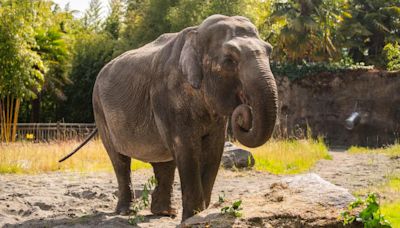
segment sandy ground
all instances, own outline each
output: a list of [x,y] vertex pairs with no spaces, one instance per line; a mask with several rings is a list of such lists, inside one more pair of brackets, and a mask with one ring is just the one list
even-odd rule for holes
[[[7,227],[100,227],[132,227],[127,223],[128,216],[118,216],[113,213],[117,200],[117,184],[113,173],[93,173],[89,174],[69,173],[51,173],[38,175],[0,175],[0,227]],[[350,155],[338,152],[331,152],[333,159],[320,161],[310,172],[316,173],[325,179],[337,185],[342,186],[352,191],[358,190],[380,182],[390,173],[400,171],[400,159],[391,159],[382,155]],[[213,192],[212,202],[218,202],[218,195],[224,194],[227,201],[246,197],[269,187],[271,183],[278,181],[281,177],[263,172],[249,171],[234,171],[220,170]],[[146,215],[144,222],[138,224],[139,227],[174,227],[180,223],[180,214],[177,218],[159,217],[150,215],[149,211],[145,210],[142,214]],[[134,189],[138,191],[142,189],[142,185],[152,174],[152,170],[141,170],[133,173],[132,178],[134,185]],[[180,190],[178,178],[176,178],[174,189],[175,189],[174,201],[177,208],[181,209]]]

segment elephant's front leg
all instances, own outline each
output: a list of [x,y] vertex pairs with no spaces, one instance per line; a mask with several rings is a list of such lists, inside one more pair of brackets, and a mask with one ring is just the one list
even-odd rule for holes
[[176,209],[172,207],[171,196],[172,198],[174,176],[176,165],[174,160],[167,162],[155,163],[151,163],[153,167],[154,173],[157,181],[157,185],[153,193],[152,192],[151,212],[156,215],[159,215],[175,217],[177,213]]
[[181,182],[183,214],[182,215],[182,221],[205,209],[205,204],[204,195],[201,177],[201,166],[200,162],[201,152],[201,139],[194,142],[186,139],[184,140],[180,137],[175,137],[174,143],[175,153],[175,157],[180,177]]
[[223,124],[221,127],[216,129],[202,139],[202,174],[201,174],[203,190],[204,194],[205,206],[208,207],[210,203],[211,199],[211,195],[214,184],[220,165],[221,158],[223,151],[224,144],[225,138]]

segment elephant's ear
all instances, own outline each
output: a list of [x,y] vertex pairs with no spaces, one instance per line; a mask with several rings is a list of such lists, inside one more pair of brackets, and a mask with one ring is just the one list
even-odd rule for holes
[[185,38],[185,42],[182,49],[179,61],[179,65],[182,72],[187,78],[188,82],[190,83],[193,88],[199,89],[201,85],[202,77],[201,61],[198,53],[197,42],[197,31],[194,30],[187,33]]

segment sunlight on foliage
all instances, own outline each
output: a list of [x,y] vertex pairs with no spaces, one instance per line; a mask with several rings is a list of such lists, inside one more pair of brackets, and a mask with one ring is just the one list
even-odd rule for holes
[[397,42],[393,44],[391,43],[386,44],[384,48],[386,60],[387,60],[387,69],[390,70],[394,71],[396,70],[400,70],[400,46]]
[[255,159],[255,170],[266,171],[275,174],[294,174],[308,171],[311,168],[315,165],[318,160],[323,159],[331,159],[327,147],[321,139],[317,141],[310,139],[306,140],[271,140],[261,147],[255,148],[247,148],[239,145],[252,152]]
[[[80,151],[70,158],[62,163],[58,163],[58,160],[74,149],[80,142],[39,143],[35,143],[25,142],[9,144],[0,144],[0,173],[12,173],[27,174],[56,171],[77,171],[81,172],[104,171],[112,171],[112,166],[108,156],[100,140],[91,141],[85,146]],[[131,168],[134,170],[145,168],[150,168],[150,164],[142,162],[136,160],[132,160]]]

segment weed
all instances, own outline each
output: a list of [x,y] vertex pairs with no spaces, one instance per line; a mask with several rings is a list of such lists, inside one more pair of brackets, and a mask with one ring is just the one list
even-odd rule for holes
[[[378,201],[378,197],[376,193],[371,193],[363,200],[359,198],[353,202],[349,205],[347,210],[341,213],[343,220],[343,224],[346,225],[351,224],[356,221],[363,223],[365,228],[379,227],[384,228],[390,228],[391,224],[385,218],[381,212],[380,206]],[[361,209],[361,211],[356,215],[354,215],[354,210]]]
[[130,215],[128,219],[128,223],[131,225],[135,225],[140,222],[144,222],[144,218],[143,216],[138,214],[140,211],[144,209],[150,205],[150,199],[149,201],[150,192],[157,186],[157,182],[154,176],[151,176],[144,185],[143,190],[140,197],[136,200],[133,202],[131,215]]
[[233,202],[232,206],[227,206],[222,208],[221,210],[221,214],[229,214],[235,217],[241,217],[242,215],[241,210],[243,209],[240,207],[242,202],[241,200],[236,200],[238,201]]

